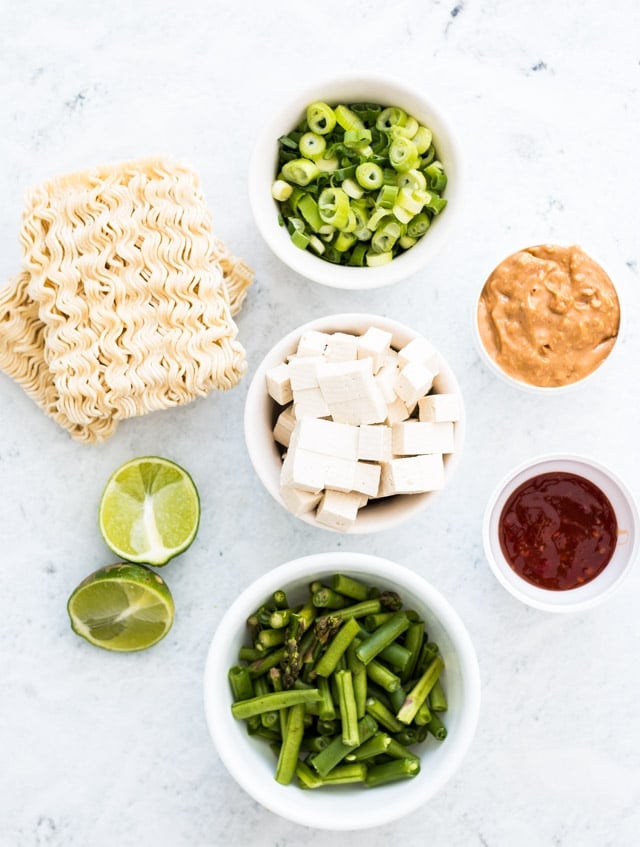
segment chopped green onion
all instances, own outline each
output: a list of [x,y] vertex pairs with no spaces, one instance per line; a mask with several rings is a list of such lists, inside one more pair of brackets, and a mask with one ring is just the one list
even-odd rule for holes
[[334,111],[336,122],[345,130],[354,130],[364,128],[364,124],[358,116],[346,106],[341,104],[337,106]]
[[318,211],[318,205],[311,195],[307,194],[301,198],[298,204],[299,211],[314,232],[319,231],[323,224],[323,222]]
[[319,197],[318,206],[320,216],[324,222],[341,229],[347,225],[349,218],[349,196],[340,188],[328,188],[323,190]]
[[309,245],[317,254],[322,255],[326,250],[325,246],[321,240],[315,236],[309,236]]
[[397,107],[388,107],[381,112],[376,121],[376,129],[390,131],[392,128],[405,125],[407,121],[407,113],[403,110]]
[[380,188],[383,183],[383,172],[379,165],[372,162],[364,162],[357,166],[355,170],[355,177],[360,186],[368,190],[374,190]]
[[432,132],[426,127],[421,124],[412,139],[415,145],[419,155],[423,155],[429,148],[432,142]]
[[385,209],[390,209],[395,205],[399,190],[397,186],[383,185],[377,197],[377,205]]
[[392,166],[395,170],[400,172],[407,171],[413,168],[418,164],[419,158],[416,147],[410,139],[399,136],[394,139],[391,144],[389,150],[389,160]]
[[348,178],[343,181],[341,188],[353,199],[361,199],[364,194],[364,190],[355,180]]
[[397,184],[399,188],[405,188],[426,190],[427,186],[427,180],[425,174],[419,170],[414,168],[406,172],[397,174]]
[[368,267],[376,267],[384,265],[392,261],[393,257],[393,253],[391,251],[387,252],[379,253],[369,250],[366,255],[366,262]]
[[307,109],[306,116],[308,126],[310,130],[320,135],[327,135],[335,128],[336,122],[336,117],[334,112],[328,104],[320,101],[311,104]]
[[334,246],[337,251],[343,253],[351,247],[357,240],[357,236],[352,232],[343,232],[345,231],[339,233],[335,241]]
[[409,139],[413,139],[417,132],[420,126],[417,120],[412,116],[408,116],[405,125],[397,125],[391,128],[391,133],[395,136],[400,135]]
[[376,230],[372,238],[371,245],[373,250],[380,253],[390,252],[401,234],[401,228],[397,221],[389,220]]
[[295,159],[285,164],[282,169],[282,174],[286,180],[301,186],[306,186],[319,175],[320,171],[315,163],[307,159]]
[[324,155],[326,148],[326,141],[321,135],[311,132],[306,132],[301,138],[299,144],[300,153],[305,157],[315,161]]
[[280,202],[284,202],[291,196],[293,189],[291,185],[286,181],[276,179],[273,184],[271,193],[274,199]]
[[425,212],[421,212],[413,218],[407,225],[407,234],[410,238],[415,239],[420,238],[426,232],[429,227],[431,222],[429,217]]
[[411,237],[408,235],[404,235],[399,239],[398,243],[400,247],[404,250],[406,250],[410,248],[416,244],[418,240],[417,238]]
[[316,164],[320,171],[324,173],[336,172],[340,164],[338,158],[335,156],[331,156],[327,157],[326,155],[316,160]]
[[371,131],[365,128],[358,128],[360,129],[346,130],[344,134],[344,146],[358,150],[368,146],[372,140]]

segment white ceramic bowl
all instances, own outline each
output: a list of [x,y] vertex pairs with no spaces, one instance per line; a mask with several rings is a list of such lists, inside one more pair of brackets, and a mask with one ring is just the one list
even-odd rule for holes
[[[397,349],[407,344],[420,334],[406,326],[389,318],[367,314],[351,314],[345,313],[318,318],[290,332],[269,351],[257,369],[249,387],[245,405],[244,420],[245,438],[250,458],[256,472],[266,489],[283,508],[287,508],[280,495],[280,475],[282,464],[280,449],[273,438],[272,431],[280,408],[266,391],[266,372],[286,360],[287,356],[295,352],[300,337],[309,330],[363,334],[371,325],[392,333],[392,346]],[[388,530],[422,511],[439,491],[419,494],[401,495],[371,501],[361,509],[355,522],[348,532],[358,534]],[[441,355],[441,371],[433,382],[436,393],[456,393],[460,399],[461,417],[455,425],[454,453],[444,456],[445,485],[460,461],[465,435],[465,412],[459,385],[451,369]],[[326,530],[331,529],[319,523],[312,512],[297,517],[310,525]]]
[[[255,221],[260,232],[272,251],[287,265],[302,276],[331,287],[357,290],[375,288],[395,283],[414,274],[428,264],[441,248],[452,231],[456,228],[462,205],[462,162],[461,153],[452,128],[442,109],[434,103],[429,95],[400,81],[373,73],[346,74],[313,83],[287,100],[281,109],[275,111],[256,142],[249,169],[249,197]],[[448,202],[441,215],[435,218],[428,232],[411,248],[386,265],[378,268],[363,268],[337,266],[293,245],[286,228],[278,225],[278,207],[271,195],[271,187],[277,172],[278,138],[293,129],[303,118],[308,105],[319,100],[333,104],[366,101],[403,108],[432,130],[438,157],[443,163],[449,180],[444,194]]]
[[[414,572],[391,561],[365,554],[332,552],[309,556],[289,562],[269,572],[248,587],[228,609],[218,627],[209,649],[204,680],[205,711],[210,733],[219,755],[229,772],[243,789],[269,810],[299,824],[320,829],[355,830],[382,825],[409,813],[428,801],[452,776],[462,760],[472,740],[478,719],[480,700],[480,677],[474,649],[465,627],[455,611],[436,589]],[[444,718],[448,731],[448,737],[441,744],[429,739],[418,747],[423,764],[422,770],[415,778],[373,789],[350,785],[304,791],[295,785],[283,786],[274,780],[275,759],[268,745],[262,740],[248,735],[244,723],[234,719],[231,713],[232,699],[227,680],[227,669],[236,664],[239,647],[247,643],[246,620],[276,589],[284,588],[292,603],[305,598],[309,581],[320,580],[335,572],[342,572],[372,584],[398,591],[406,608],[415,608],[424,619],[429,638],[438,643],[444,660],[448,710]]]
[[[539,386],[520,380],[503,370],[493,357],[489,354],[481,338],[477,317],[479,301],[486,281],[497,265],[511,255],[528,246],[521,242],[517,245],[511,244],[500,253],[501,257],[486,273],[473,306],[473,313],[471,317],[473,338],[479,354],[486,367],[503,382],[522,391],[542,397],[551,397],[572,392],[590,382],[606,368],[610,367],[621,344],[624,312],[623,297],[619,280],[627,275],[609,253],[603,261],[599,252],[585,249],[586,253],[604,269],[609,276],[615,288],[620,308],[620,319],[617,339],[608,356],[591,372],[575,382],[559,386]],[[567,245],[574,242],[570,240],[546,239],[529,240],[530,245],[548,243]]]
[[[591,459],[579,456],[553,454],[536,458],[521,465],[512,471],[499,483],[486,508],[483,525],[483,540],[485,553],[495,577],[516,598],[538,609],[551,612],[565,612],[584,611],[606,600],[623,582],[637,559],[640,542],[640,527],[637,508],[630,492],[624,484],[613,472]],[[517,487],[534,476],[552,471],[562,471],[582,476],[596,485],[609,499],[616,515],[618,526],[618,541],[613,557],[601,573],[589,583],[574,589],[555,591],[534,586],[518,575],[510,566],[503,555],[499,539],[499,524],[501,513],[508,498]]]

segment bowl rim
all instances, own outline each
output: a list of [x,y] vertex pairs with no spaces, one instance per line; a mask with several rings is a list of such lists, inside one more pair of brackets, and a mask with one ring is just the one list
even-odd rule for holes
[[[251,463],[256,474],[267,491],[289,516],[317,529],[332,532],[342,536],[382,532],[394,528],[422,512],[428,506],[429,502],[443,491],[458,468],[462,459],[466,434],[466,413],[463,395],[457,378],[445,357],[437,350],[446,371],[446,377],[459,399],[460,407],[460,418],[454,426],[455,451],[445,457],[445,485],[436,491],[409,495],[397,495],[393,500],[397,504],[399,497],[403,497],[401,513],[377,526],[365,526],[357,521],[346,531],[339,531],[316,522],[313,512],[294,516],[280,497],[278,482],[273,480],[269,474],[263,473],[262,450],[260,435],[263,431],[262,426],[256,426],[255,411],[261,398],[267,395],[265,384],[265,374],[272,365],[269,360],[280,348],[293,347],[304,332],[324,327],[324,331],[348,331],[351,325],[375,326],[413,338],[426,336],[401,322],[389,317],[361,312],[347,312],[317,317],[295,328],[279,339],[267,352],[258,365],[249,385],[245,399],[243,422],[245,442]],[[379,506],[381,513],[385,506]]]
[[484,287],[490,275],[501,262],[518,252],[528,249],[528,247],[515,247],[494,265],[480,285],[477,296],[472,303],[471,317],[472,334],[478,354],[486,367],[504,383],[527,393],[542,397],[550,397],[568,394],[580,389],[610,366],[610,362],[618,356],[626,329],[624,294],[620,294],[624,283],[618,284],[614,279],[614,274],[609,271],[614,263],[613,258],[608,256],[603,260],[600,255],[602,251],[596,248],[595,251],[585,249],[575,240],[553,237],[552,239],[542,240],[538,239],[528,245],[530,247],[543,245],[568,246],[577,246],[602,268],[610,279],[617,297],[619,308],[619,324],[616,339],[609,353],[592,371],[574,382],[556,386],[542,386],[530,383],[511,375],[502,369],[489,353],[483,343],[478,324],[478,307]]
[[[303,277],[329,287],[347,290],[368,290],[397,283],[415,274],[438,254],[462,218],[466,182],[464,156],[458,133],[437,100],[399,77],[362,69],[317,77],[304,83],[274,111],[258,136],[249,161],[248,180],[249,201],[255,223],[262,237],[274,254],[285,264]],[[433,116],[428,121],[437,125],[436,139],[440,138],[448,152],[447,174],[455,176],[447,185],[448,204],[445,212],[434,224],[427,239],[419,239],[418,243],[386,265],[377,268],[336,266],[292,244],[291,240],[282,238],[275,205],[267,214],[261,204],[274,203],[269,195],[266,199],[263,166],[266,153],[277,141],[283,130],[284,116],[300,102],[300,109],[322,96],[321,91],[327,88],[328,94],[324,99],[332,100],[329,89],[348,86],[370,88],[392,88],[407,99],[419,103],[422,111]],[[442,158],[440,146],[437,154]]]
[[[601,604],[619,589],[637,562],[640,549],[640,519],[637,505],[631,491],[621,478],[608,467],[586,455],[559,452],[539,455],[521,463],[510,470],[496,485],[486,505],[483,518],[482,535],[485,557],[497,581],[517,599],[538,610],[563,614],[585,611]],[[578,589],[560,592],[533,586],[512,570],[501,553],[499,562],[493,552],[499,550],[499,546],[492,543],[496,536],[499,519],[496,510],[496,505],[506,490],[510,488],[517,477],[542,465],[555,462],[560,462],[590,467],[606,478],[619,490],[629,510],[634,531],[634,537],[627,561],[618,577],[607,587],[585,599],[575,599]],[[559,595],[574,600],[561,604],[551,602],[551,598],[557,599]],[[595,585],[597,578],[584,587]],[[505,573],[513,574],[512,579],[507,579]],[[567,471],[580,475],[580,470]]]
[[[481,681],[477,656],[470,636],[457,611],[431,583],[414,571],[389,559],[363,553],[327,551],[296,558],[271,569],[249,584],[236,598],[223,615],[210,643],[204,670],[204,706],[206,722],[215,748],[227,771],[247,794],[269,810],[293,822],[313,828],[337,831],[367,829],[396,820],[423,805],[448,782],[458,768],[472,743],[479,718],[481,698]],[[446,631],[454,646],[464,684],[464,703],[460,711],[460,723],[454,736],[448,736],[449,756],[439,775],[427,792],[406,790],[389,815],[388,804],[367,805],[365,820],[362,812],[342,814],[338,822],[325,820],[309,821],[308,815],[297,811],[297,804],[291,802],[291,786],[280,786],[274,780],[270,783],[259,783],[258,790],[250,778],[249,769],[241,764],[219,718],[220,713],[232,716],[220,708],[219,686],[210,685],[212,679],[226,681],[227,670],[222,647],[234,636],[252,608],[273,591],[275,586],[286,588],[293,581],[313,575],[319,576],[337,571],[356,574],[364,573],[406,585],[407,592],[420,598]],[[227,702],[231,703],[230,691],[225,687]],[[419,776],[408,787],[418,785]]]

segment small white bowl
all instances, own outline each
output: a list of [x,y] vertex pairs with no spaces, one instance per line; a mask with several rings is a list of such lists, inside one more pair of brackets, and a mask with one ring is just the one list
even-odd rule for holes
[[[502,258],[486,274],[477,297],[473,304],[472,331],[477,350],[485,366],[504,383],[530,394],[547,397],[567,394],[581,388],[604,369],[610,367],[621,344],[624,311],[621,287],[618,283],[618,278],[627,276],[610,255],[604,262],[599,257],[599,252],[592,252],[590,248],[584,251],[603,268],[609,276],[617,294],[620,313],[618,336],[608,356],[591,372],[577,381],[559,386],[539,386],[517,378],[506,372],[488,352],[482,340],[478,324],[478,307],[484,285],[497,264],[525,247],[520,242],[519,246],[512,245],[501,252]],[[548,243],[567,245],[574,242],[556,239],[538,240],[530,240],[530,245]]]
[[[523,602],[540,610],[552,612],[567,612],[584,611],[606,600],[619,587],[630,571],[636,560],[640,543],[640,527],[637,508],[630,492],[624,484],[612,471],[589,458],[560,454],[551,454],[528,461],[512,471],[499,483],[486,508],[483,525],[483,542],[486,557],[496,578],[510,593]],[[594,483],[608,498],[614,510],[618,525],[618,543],[610,561],[599,575],[584,585],[574,589],[555,591],[537,587],[522,578],[511,568],[502,552],[499,537],[499,522],[502,511],[508,498],[518,486],[537,475],[554,471],[573,473]]]
[[[210,733],[220,758],[231,775],[245,791],[270,811],[299,824],[319,829],[358,830],[385,824],[411,812],[425,803],[453,776],[471,743],[477,723],[480,703],[480,678],[476,656],[470,637],[456,612],[437,590],[414,572],[389,560],[357,553],[331,552],[309,556],[286,563],[262,576],[242,593],[225,613],[212,640],[208,655],[204,679],[205,711]],[[231,711],[232,698],[227,680],[228,669],[236,664],[239,647],[247,643],[246,620],[276,589],[283,588],[293,603],[306,597],[309,582],[338,572],[347,574],[371,584],[397,591],[401,595],[405,608],[414,608],[422,616],[430,639],[438,643],[445,663],[445,681],[448,703],[445,721],[448,732],[447,738],[439,744],[426,742],[416,748],[422,759],[422,770],[415,778],[371,789],[352,785],[338,786],[328,789],[302,790],[296,785],[282,786],[274,780],[275,760],[268,744],[247,734],[244,723],[233,718]]]
[[[382,316],[346,313],[327,316],[313,320],[289,333],[270,350],[256,370],[247,393],[244,416],[245,441],[253,467],[266,489],[283,508],[287,508],[280,495],[281,451],[272,434],[277,415],[281,409],[266,391],[266,373],[296,351],[300,336],[311,330],[362,334],[372,325],[392,334],[392,346],[397,350],[421,334],[398,322]],[[389,530],[423,510],[439,492],[434,492],[390,497],[371,501],[359,511],[356,522],[346,531],[354,535]],[[465,435],[465,412],[460,388],[454,374],[441,355],[441,370],[434,382],[435,393],[456,393],[459,398],[461,415],[454,429],[454,453],[444,456],[445,486],[460,461]],[[312,513],[295,516],[311,525],[324,530],[335,531],[317,521]]]
[[[389,77],[372,73],[358,72],[318,81],[289,99],[283,107],[274,113],[256,143],[249,168],[249,198],[257,227],[273,252],[287,265],[302,276],[330,287],[359,290],[386,286],[411,276],[426,265],[434,258],[458,223],[462,202],[462,156],[454,133],[444,111],[420,90]],[[308,105],[320,99],[331,104],[360,102],[364,101],[403,108],[432,130],[438,158],[443,163],[448,180],[444,195],[448,202],[441,215],[435,217],[427,233],[415,245],[388,264],[378,268],[337,266],[293,245],[286,228],[278,224],[278,205],[271,195],[271,187],[277,172],[278,138],[292,130],[303,118]]]

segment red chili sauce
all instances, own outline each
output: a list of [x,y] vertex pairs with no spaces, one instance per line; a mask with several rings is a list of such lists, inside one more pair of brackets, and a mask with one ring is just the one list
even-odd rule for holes
[[500,516],[499,535],[502,551],[511,568],[528,582],[538,587],[553,590],[569,590],[590,582],[606,567],[614,552],[617,541],[617,522],[614,510],[608,498],[595,484],[580,476],[565,472],[548,472],[534,477],[519,486],[508,498]]

